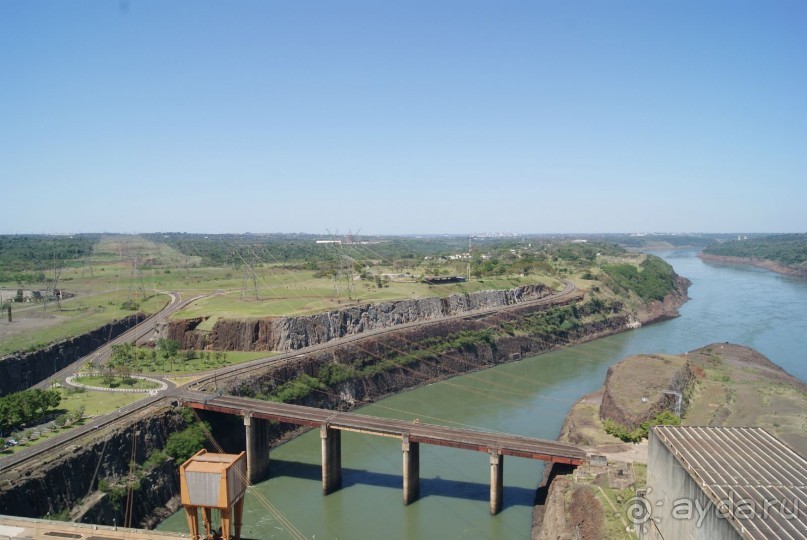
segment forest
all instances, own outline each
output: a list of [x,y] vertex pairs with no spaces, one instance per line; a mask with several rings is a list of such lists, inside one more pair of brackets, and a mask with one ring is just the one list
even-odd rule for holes
[[89,234],[65,236],[57,235],[0,235],[0,282],[45,282],[47,270],[52,270],[55,266],[64,266],[65,262],[77,261],[91,254],[94,245],[98,240],[100,235]]
[[712,245],[704,249],[704,253],[719,256],[723,256],[764,259],[772,261],[797,269],[807,269],[807,234],[779,234],[768,236],[738,240],[734,240]]

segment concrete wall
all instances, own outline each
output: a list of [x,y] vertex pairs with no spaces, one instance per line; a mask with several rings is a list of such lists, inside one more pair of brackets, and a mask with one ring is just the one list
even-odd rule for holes
[[673,540],[683,539],[704,540],[736,540],[742,538],[731,524],[716,511],[715,507],[680,462],[655,435],[652,429],[649,438],[647,481],[648,491],[645,496],[651,513],[649,519],[640,524],[635,524],[641,540],[656,540],[660,539]]

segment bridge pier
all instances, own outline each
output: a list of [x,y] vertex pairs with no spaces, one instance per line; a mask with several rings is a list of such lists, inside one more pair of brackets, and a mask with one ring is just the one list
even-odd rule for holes
[[336,429],[329,428],[326,424],[322,424],[320,431],[322,446],[322,490],[324,495],[327,495],[338,489],[341,485],[342,476],[341,461],[341,431]]
[[503,495],[503,472],[504,456],[499,453],[498,449],[489,450],[490,454],[490,511],[491,515],[495,515],[502,509]]
[[403,501],[404,505],[408,505],[416,500],[419,496],[419,443],[409,441],[409,434],[404,434],[402,438],[403,470]]
[[246,440],[247,477],[250,484],[256,483],[264,479],[268,476],[270,460],[270,443],[269,424],[268,420],[252,417],[251,413],[244,414],[244,421]]

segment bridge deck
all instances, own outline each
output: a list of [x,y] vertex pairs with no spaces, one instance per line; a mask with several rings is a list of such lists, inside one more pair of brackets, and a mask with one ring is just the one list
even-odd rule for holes
[[581,465],[586,460],[586,452],[576,446],[553,441],[495,432],[479,431],[363,415],[231,396],[212,396],[196,393],[183,395],[183,403],[193,408],[235,415],[251,415],[252,417],[313,427],[326,426],[332,429],[352,431],[399,438],[408,436],[409,441],[527,458],[574,465]]

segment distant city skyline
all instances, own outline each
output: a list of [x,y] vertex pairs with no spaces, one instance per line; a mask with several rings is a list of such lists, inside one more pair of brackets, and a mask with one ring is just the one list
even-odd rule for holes
[[388,2],[286,3],[274,1],[75,2],[33,1],[0,3],[0,234],[95,232],[306,233],[325,235],[350,229],[377,235],[510,231],[520,234],[584,234],[645,232],[807,232],[807,107],[803,106],[807,88],[807,3],[791,1],[561,2]]

